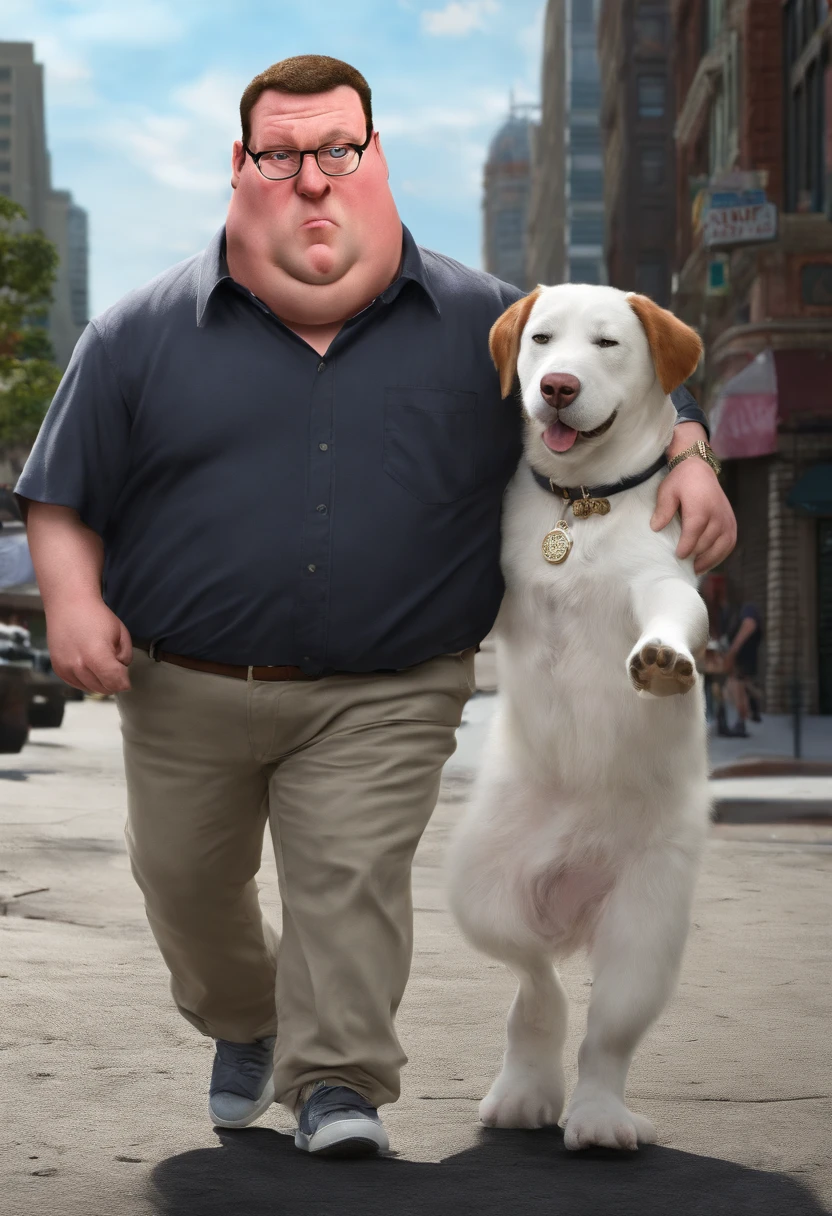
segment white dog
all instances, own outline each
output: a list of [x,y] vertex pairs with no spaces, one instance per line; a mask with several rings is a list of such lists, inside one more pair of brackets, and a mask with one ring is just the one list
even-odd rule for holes
[[579,1079],[565,1116],[565,1147],[635,1148],[656,1138],[652,1124],[624,1104],[625,1082],[635,1048],[672,993],[688,931],[692,894],[709,817],[704,705],[693,656],[707,641],[707,616],[690,562],[676,558],[679,523],[655,533],[649,525],[677,412],[668,395],[695,369],[702,347],[696,334],[647,298],[596,285],[540,288],[514,305],[493,326],[490,343],[505,397],[519,376],[526,427],[525,457],[506,495],[502,560],[507,590],[496,626],[500,703],[472,806],[453,839],[449,861],[451,906],[471,943],[511,967],[520,984],[509,1014],[504,1066],[480,1106],[481,1121],[497,1127],[535,1127],[558,1123],[565,1102],[562,1065],[568,1001],[551,960],[586,947],[594,977],[586,1031],[579,1055]]

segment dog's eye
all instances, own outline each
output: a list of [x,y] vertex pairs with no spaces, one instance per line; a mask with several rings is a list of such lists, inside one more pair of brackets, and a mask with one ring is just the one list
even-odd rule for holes
[[540,344],[544,344],[548,343],[550,339],[550,335],[544,334],[536,334],[532,336],[532,340],[536,343]]
[[606,348],[619,345],[619,343],[615,340],[607,338],[600,338],[595,341],[595,345],[601,348]]

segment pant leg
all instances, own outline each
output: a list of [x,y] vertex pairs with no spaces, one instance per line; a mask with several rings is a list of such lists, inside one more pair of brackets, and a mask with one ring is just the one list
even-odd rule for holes
[[171,975],[171,992],[181,1013],[206,1036],[248,1042],[275,1033],[274,983],[277,942],[275,931],[262,919],[256,884],[268,811],[268,766],[249,732],[250,685],[243,681],[191,671],[151,659],[139,650],[130,668],[132,690],[119,695],[128,797],[127,841],[132,871],[144,895],[149,924]]
[[282,760],[270,782],[271,820],[283,907],[283,930],[277,973],[278,1036],[275,1073],[277,1099],[292,1109],[302,1086],[319,1078],[350,1086],[378,1105],[398,1098],[400,1070],[406,1060],[393,1023],[408,978],[412,952],[411,864],[414,852],[435,805],[442,766],[453,751],[463,708],[473,688],[473,658],[442,656],[406,673],[334,678],[311,684],[292,684],[290,719],[303,725],[309,741]]

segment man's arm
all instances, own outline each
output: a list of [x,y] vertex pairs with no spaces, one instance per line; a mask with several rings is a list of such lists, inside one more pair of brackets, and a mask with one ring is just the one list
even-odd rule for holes
[[725,670],[729,671],[733,670],[734,660],[741,647],[756,631],[758,627],[757,621],[751,616],[745,616],[742,620],[738,631],[723,659]]
[[83,523],[75,509],[28,500],[26,504],[27,531],[30,550],[47,618],[48,644],[53,668],[61,679],[86,692],[111,693],[128,689],[130,684],[127,668],[132,658],[132,643],[127,629],[104,603],[101,592],[104,552],[102,539]]

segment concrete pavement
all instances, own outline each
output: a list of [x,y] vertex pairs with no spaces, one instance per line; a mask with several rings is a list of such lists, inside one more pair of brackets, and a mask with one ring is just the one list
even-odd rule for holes
[[[0,757],[0,1044],[2,1048],[0,1206],[2,1216],[241,1216],[500,1213],[642,1216],[803,1216],[831,1210],[832,1081],[829,1046],[832,830],[822,824],[718,825],[703,870],[679,992],[639,1051],[631,1073],[630,1101],[658,1124],[661,1143],[630,1157],[565,1154],[559,1132],[487,1132],[477,1126],[476,1107],[498,1066],[512,981],[502,967],[472,953],[460,939],[444,905],[441,864],[445,841],[463,804],[493,697],[472,700],[457,755],[448,766],[439,807],[419,851],[414,876],[416,943],[413,976],[398,1022],[409,1057],[400,1104],[383,1112],[397,1156],[381,1162],[325,1163],[309,1160],[292,1148],[289,1117],[276,1106],[259,1127],[236,1133],[213,1132],[205,1110],[212,1046],[178,1016],[129,871],[123,845],[124,795],[116,712],[112,702],[71,703],[59,731],[36,731],[22,755]],[[579,957],[561,969],[574,1008],[567,1048],[571,1079],[589,990],[584,960]],[[264,907],[280,921],[273,857],[267,849],[260,877]]]

